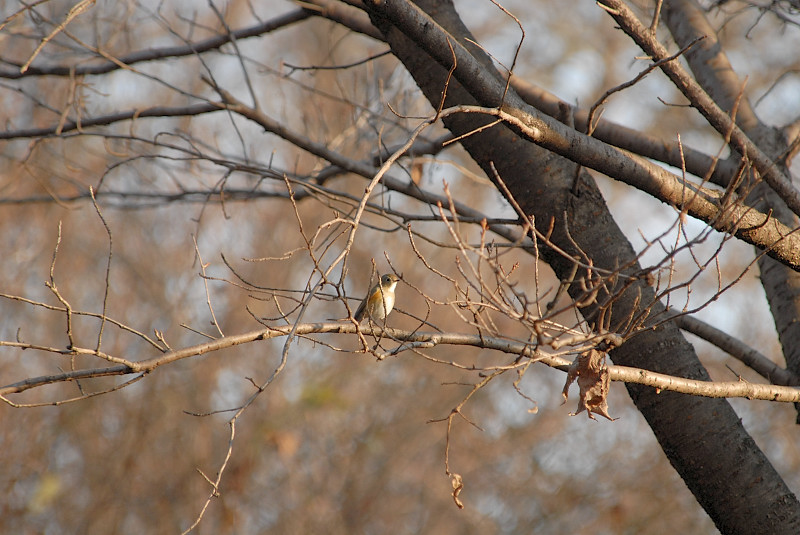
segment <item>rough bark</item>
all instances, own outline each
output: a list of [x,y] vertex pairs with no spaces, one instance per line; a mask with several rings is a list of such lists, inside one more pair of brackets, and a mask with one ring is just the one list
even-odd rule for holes
[[[669,394],[630,384],[628,392],[652,428],[665,454],[722,533],[800,533],[800,505],[746,431],[727,401]],[[473,114],[447,117],[445,124],[455,135],[471,134],[460,142],[491,178],[493,164],[523,211],[534,216],[538,228],[545,233],[553,223],[552,242],[572,255],[581,254],[575,244],[599,267],[613,269],[629,264],[628,272],[638,270],[633,249],[613,219],[595,183],[587,173],[581,173],[577,194],[571,193],[576,164],[524,140],[503,125],[476,132],[489,121]],[[426,32],[441,31],[430,21],[417,28],[397,28],[396,10],[411,9],[406,3],[388,0],[368,5],[374,23],[383,32],[395,55],[402,61],[433,106],[438,107],[448,72],[417,45]],[[674,324],[668,323],[636,335],[611,354],[614,362],[692,378],[709,378],[690,345]],[[471,37],[449,1],[421,1],[418,5],[479,59],[485,70],[475,76],[497,75],[487,57],[465,40]],[[650,315],[663,313],[663,305],[654,301],[653,289],[637,280],[613,304],[612,325],[624,324],[627,318],[642,311],[643,305],[652,305]],[[486,96],[474,97],[481,90],[480,81],[464,77],[450,81],[445,105],[474,104],[488,105]],[[561,278],[567,278],[573,263],[551,249],[543,248],[542,256]],[[594,304],[582,312],[590,319],[598,308]],[[495,104],[502,96],[494,95]],[[573,296],[580,292],[572,287]]]

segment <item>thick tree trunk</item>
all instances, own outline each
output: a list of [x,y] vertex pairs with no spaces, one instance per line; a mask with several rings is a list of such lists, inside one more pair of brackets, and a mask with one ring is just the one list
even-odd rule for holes
[[[653,430],[667,457],[722,533],[800,533],[800,505],[744,428],[726,400],[701,398],[669,393],[658,394],[651,388],[629,385],[629,393]],[[545,233],[553,224],[552,243],[572,255],[580,255],[575,243],[592,261],[594,266],[611,270],[628,265],[627,273],[639,270],[633,249],[609,213],[604,200],[589,173],[581,173],[576,195],[572,193],[575,164],[524,140],[502,125],[475,131],[490,121],[477,115],[458,115],[445,118],[445,125],[457,136],[470,134],[460,142],[490,178],[492,163],[525,213],[534,215],[538,229]],[[430,23],[417,27],[401,27],[395,10],[410,9],[404,2],[385,0],[370,6],[372,19],[434,107],[439,106],[448,72],[423,50],[426,32],[441,31]],[[616,363],[692,378],[709,379],[692,348],[672,323],[636,335],[611,354]],[[470,36],[449,1],[425,0],[418,4],[459,42],[467,46],[486,69],[479,76],[498,76],[487,57],[465,40]],[[662,313],[664,306],[654,300],[654,290],[637,280],[613,304],[612,327],[651,305],[650,315]],[[481,94],[480,79],[461,79],[448,82],[446,107],[461,104],[498,105],[502,95]],[[562,279],[566,279],[574,263],[552,250],[542,247],[542,256]],[[596,304],[582,311],[589,318],[597,311]]]

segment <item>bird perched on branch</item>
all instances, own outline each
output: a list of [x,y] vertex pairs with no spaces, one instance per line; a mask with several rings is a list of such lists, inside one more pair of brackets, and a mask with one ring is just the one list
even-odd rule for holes
[[395,301],[395,288],[400,279],[397,275],[390,273],[381,276],[379,282],[372,287],[359,306],[353,317],[360,323],[368,316],[373,320],[385,320],[388,315],[393,309]]

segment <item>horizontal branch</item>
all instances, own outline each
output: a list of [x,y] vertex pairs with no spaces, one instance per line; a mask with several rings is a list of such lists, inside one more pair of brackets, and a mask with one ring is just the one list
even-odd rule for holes
[[[581,164],[619,179],[674,206],[687,209],[687,213],[709,224],[719,231],[728,232],[734,229],[733,234],[743,240],[767,251],[767,254],[795,270],[800,270],[800,236],[776,220],[754,209],[736,205],[729,206],[725,214],[720,214],[721,194],[681,180],[676,176],[638,156],[585,136],[598,144],[597,150],[585,152],[572,146],[562,152]],[[343,157],[321,144],[312,142],[292,132],[284,125],[260,112],[241,103],[224,90],[217,88],[226,103],[202,103],[181,107],[154,107],[141,110],[133,110],[81,120],[80,124],[70,121],[62,125],[45,128],[0,132],[0,139],[10,139],[48,136],[94,126],[104,126],[123,121],[151,117],[169,117],[198,115],[227,109],[255,121],[266,130],[343,169],[368,178],[377,172],[373,165]],[[502,111],[495,109],[464,107],[443,112],[453,113],[459,110],[477,112],[498,116],[516,127],[526,137],[548,148],[552,147],[549,134],[543,131],[537,118],[522,111],[505,106]],[[395,182],[392,189],[403,190]],[[614,172],[621,164],[624,169],[619,172]]]
[[74,65],[30,66],[24,73],[20,72],[22,65],[4,59],[3,63],[12,65],[17,68],[12,70],[0,69],[0,78],[13,79],[35,76],[72,76],[105,74],[135,63],[189,56],[219,48],[235,39],[241,39],[258,36],[279,29],[308,18],[318,13],[307,9],[297,9],[272,19],[246,28],[234,30],[227,34],[221,34],[202,41],[178,46],[145,49],[121,56],[115,62],[104,59],[101,63],[89,65]]
[[[410,331],[357,326],[350,322],[321,322],[282,326],[224,337],[205,343],[165,353],[149,359],[134,361],[106,355],[105,359],[118,365],[108,367],[80,370],[45,376],[35,377],[0,387],[0,396],[6,396],[50,384],[102,377],[149,373],[159,367],[187,358],[194,357],[238,345],[285,336],[293,332],[297,336],[313,334],[355,334],[358,330],[367,335],[380,336],[403,343],[412,343],[415,349],[430,348],[441,345],[470,346],[522,356],[566,372],[572,361],[540,351],[529,344],[506,339],[466,334]],[[736,397],[785,402],[800,402],[800,389],[783,386],[767,385],[743,382],[712,382],[682,378],[624,366],[609,365],[610,380],[645,385],[664,391],[669,391],[706,397]],[[408,348],[402,345],[391,352],[397,354]],[[83,354],[92,354],[91,350],[75,350]]]
[[84,128],[99,126],[107,126],[119,122],[141,118],[193,116],[220,110],[220,105],[212,103],[199,103],[191,105],[172,107],[158,106],[142,109],[136,109],[95,117],[87,117],[77,122],[69,120],[60,125],[55,125],[48,127],[14,130],[0,131],[0,140],[5,139],[36,138],[53,136]]

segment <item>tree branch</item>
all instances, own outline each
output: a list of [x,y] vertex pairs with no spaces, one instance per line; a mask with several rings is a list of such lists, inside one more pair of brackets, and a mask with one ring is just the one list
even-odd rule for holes
[[[731,148],[746,156],[760,173],[762,177],[796,215],[800,215],[800,193],[792,184],[790,178],[784,175],[779,166],[756,145],[748,137],[736,124],[727,112],[720,108],[716,103],[677,61],[664,62],[660,68],[689,101],[706,119],[724,139],[730,138]],[[654,60],[661,60],[670,56],[668,51],[646,27],[642,25],[625,3],[620,0],[601,0],[599,3],[634,41],[644,51]]]
[[[749,243],[759,245],[767,254],[800,272],[800,249],[786,244],[795,242],[794,231],[768,216],[738,205],[714,205],[721,199],[719,195],[692,185],[653,163],[575,131],[523,102],[513,91],[506,92],[504,83],[486,70],[468,50],[416,6],[397,0],[387,0],[373,3],[374,9],[412,39],[443,66],[449,68],[456,57],[455,77],[484,107],[498,111],[482,111],[500,116],[516,133],[561,156],[641,189],[659,199],[675,206],[723,231],[731,233]],[[768,227],[770,236],[763,241],[757,237]]]
[[[613,122],[601,117],[597,122],[592,136],[610,145],[624,149],[640,156],[662,162],[677,168],[685,167],[687,172],[701,178],[706,178],[712,183],[725,187],[738,172],[738,164],[732,160],[719,160],[691,147],[681,146],[673,141],[659,138]],[[524,101],[557,120],[562,110],[569,110],[574,120],[576,130],[586,133],[588,126],[588,110],[571,105],[545,90],[512,74],[511,85]]]
[[140,110],[136,109],[97,117],[82,118],[80,122],[70,121],[49,127],[4,131],[0,131],[0,140],[5,139],[38,138],[53,136],[76,130],[97,126],[105,126],[124,121],[141,118],[193,116],[221,110],[220,104],[211,103],[199,103],[193,105],[173,107],[156,106]]
[[[737,174],[738,166],[734,160],[719,160],[690,147],[681,147],[674,141],[661,139],[612,122],[600,117],[592,136],[607,143],[651,159],[657,160],[677,168],[685,167],[689,173],[724,187]],[[525,102],[553,118],[562,122],[565,113],[571,114],[576,130],[587,132],[588,111],[563,101],[551,93],[511,73],[511,86]],[[309,0],[309,3],[320,6],[319,16],[333,20],[352,30],[385,42],[384,37],[375,28],[364,14],[351,7],[342,11],[334,10],[333,6],[341,3],[330,0]]]
[[798,377],[790,371],[780,367],[764,355],[736,338],[695,317],[673,311],[675,315],[675,320],[680,328],[697,336],[716,346],[741,362],[774,384],[788,386],[796,386],[800,384]]
[[[780,162],[781,168],[787,171],[792,151],[789,137],[761,122],[748,99],[743,94],[744,85],[725,54],[716,32],[696,3],[682,0],[672,0],[665,4],[664,21],[677,43],[683,43],[702,35],[707,36],[701,44],[685,56],[696,80],[724,109],[736,109],[736,121],[747,135],[768,154]],[[800,370],[800,273],[790,270],[769,258],[761,257],[758,261],[760,273],[759,279],[764,289],[780,341],[787,369],[797,374]],[[788,226],[797,226],[797,219],[778,195],[764,183],[758,183],[746,199],[751,206],[766,207],[773,212],[774,217]],[[798,423],[800,423],[800,405],[798,408]]]
[[[122,365],[73,371],[52,375],[35,377],[0,387],[0,394],[7,403],[6,396],[50,384],[102,377],[149,373],[159,367],[185,359],[243,344],[285,336],[292,332],[297,336],[313,334],[356,334],[359,330],[366,335],[388,337],[399,342],[425,343],[426,349],[440,345],[477,347],[525,357],[566,372],[571,363],[568,359],[532,348],[531,344],[499,338],[467,334],[411,331],[364,326],[357,326],[351,322],[323,322],[280,326],[224,337],[205,343],[165,353],[155,357],[139,361],[114,357],[116,362],[128,362]],[[634,383],[648,386],[661,390],[715,398],[739,397],[784,402],[800,402],[800,389],[783,386],[757,384],[742,382],[715,382],[687,379],[625,366],[609,365],[611,381]],[[404,349],[402,345],[392,354],[400,354]],[[92,354],[93,350],[79,350],[83,354]]]
[[172,58],[189,56],[217,49],[235,39],[241,39],[262,35],[306,19],[319,13],[305,9],[298,9],[253,26],[236,30],[201,41],[185,45],[141,50],[119,57],[116,62],[106,60],[99,64],[71,66],[62,65],[44,66],[30,66],[24,73],[19,71],[23,65],[3,58],[3,63],[9,64],[17,68],[12,70],[0,69],[0,78],[13,79],[35,76],[75,76],[104,74],[120,69],[124,65],[132,65],[137,63]]

